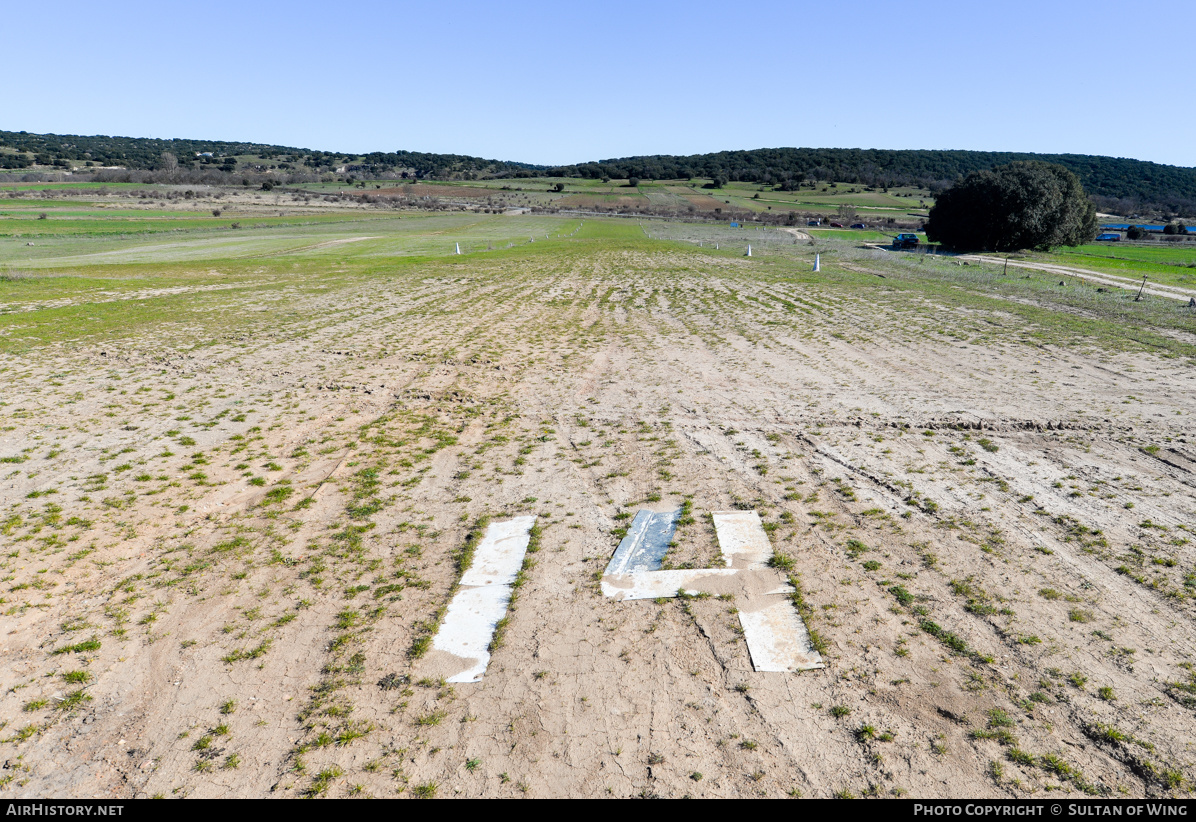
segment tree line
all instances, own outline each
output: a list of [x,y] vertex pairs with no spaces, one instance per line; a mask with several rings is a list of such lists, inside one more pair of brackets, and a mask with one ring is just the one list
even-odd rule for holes
[[[656,155],[620,158],[563,166],[548,166],[461,155],[403,151],[356,154],[244,142],[41,134],[0,130],[0,168],[19,169],[46,166],[63,168],[83,164],[149,171],[164,170],[164,155],[174,155],[181,168],[190,170],[334,172],[341,168],[360,176],[393,174],[436,179],[469,179],[551,176],[597,179],[708,179],[715,188],[735,180],[793,190],[815,181],[837,181],[880,188],[908,185],[939,192],[971,173],[1018,161],[1046,161],[1073,172],[1101,209],[1129,215],[1151,212],[1196,213],[1196,169],[1122,158],[1067,154],[930,150],[776,148],[689,155]],[[235,157],[256,156],[270,163],[248,168]]]
[[969,174],[1017,161],[1041,161],[1059,165],[1077,175],[1088,194],[1112,200],[1127,200],[1122,204],[1147,209],[1155,205],[1174,212],[1196,211],[1196,168],[1169,166],[1141,160],[1084,155],[950,150],[908,150],[777,148],[683,156],[657,155],[624,158],[550,168],[549,174],[566,177],[623,179],[635,177],[645,180],[706,178],[718,181],[742,181],[792,189],[807,181],[837,181],[876,187],[915,186],[938,193]]
[[252,167],[253,172],[265,170],[331,172],[343,167],[359,174],[409,173],[413,176],[439,178],[455,177],[469,179],[516,176],[520,172],[542,173],[545,167],[459,155],[403,151],[370,153],[363,155],[243,142],[45,134],[0,131],[0,146],[12,150],[0,153],[0,169],[21,169],[43,166],[69,168],[75,165],[91,166],[117,166],[132,171],[173,171],[175,167],[193,170],[217,169],[228,172],[246,167],[235,158],[248,155],[270,161],[268,166]]

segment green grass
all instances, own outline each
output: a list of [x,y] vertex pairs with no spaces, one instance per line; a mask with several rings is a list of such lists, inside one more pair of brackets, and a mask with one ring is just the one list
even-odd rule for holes
[[[164,242],[103,235],[62,237],[27,249],[22,240],[0,238],[0,270],[18,271],[16,279],[0,279],[0,350],[18,352],[54,343],[95,344],[153,334],[176,349],[218,344],[254,328],[257,317],[240,309],[248,300],[269,302],[273,327],[283,335],[319,317],[313,301],[351,294],[375,283],[414,293],[427,277],[460,277],[458,266],[468,259],[468,281],[504,283],[510,270],[565,270],[600,250],[612,253],[683,253],[692,256],[688,266],[716,270],[721,257],[742,257],[742,242],[750,235],[758,259],[739,275],[757,287],[792,294],[794,289],[817,285],[829,300],[880,299],[890,306],[924,315],[962,307],[979,314],[972,339],[1038,344],[1074,344],[1192,356],[1193,346],[1173,333],[1196,328],[1191,313],[1157,299],[1134,304],[1131,295],[1096,292],[1094,288],[1059,289],[1056,277],[1000,277],[999,266],[956,267],[947,260],[859,249],[857,239],[819,238],[823,271],[810,272],[813,249],[786,234],[677,223],[652,225],[653,235],[669,239],[649,240],[635,221],[591,218],[568,239],[554,236],[577,228],[578,220],[559,217],[453,214],[391,216],[357,212],[317,224],[244,229],[239,233],[201,229],[184,231]],[[777,296],[769,305],[784,316],[805,317],[806,298]],[[375,239],[329,245],[323,243],[361,236]],[[456,241],[469,253],[463,258],[452,254]],[[884,273],[884,281],[855,269]],[[721,240],[727,246],[717,252],[708,246]],[[700,312],[706,296],[694,301]]]
[[1031,259],[1057,263],[1113,275],[1136,281],[1147,275],[1150,282],[1196,289],[1196,240],[1176,243],[1155,243],[1138,245],[1120,244],[1098,244],[1056,249],[1052,253],[1031,255]]
[[[798,226],[799,230],[805,231],[813,237],[818,238],[836,240],[844,242],[889,244],[899,231],[895,229],[890,231],[879,229],[827,229]],[[863,222],[871,224],[867,219],[861,218],[850,222]],[[919,234],[921,240],[925,242],[924,234]]]
[[71,653],[84,653],[101,649],[101,641],[93,637],[88,640],[56,649],[51,652],[52,655],[59,655]]

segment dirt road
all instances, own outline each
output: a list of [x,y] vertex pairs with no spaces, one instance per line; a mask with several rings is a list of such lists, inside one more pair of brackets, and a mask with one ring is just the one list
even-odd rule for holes
[[[1012,267],[1041,271],[1079,279],[1098,285],[1123,288],[1137,292],[1142,286],[1142,281],[1076,267],[1047,263],[1011,260],[1007,264]],[[1148,282],[1142,293],[1187,302],[1196,297],[1196,289]],[[1006,259],[1001,257],[974,254],[958,256],[959,260],[979,261],[997,265],[1005,265]]]

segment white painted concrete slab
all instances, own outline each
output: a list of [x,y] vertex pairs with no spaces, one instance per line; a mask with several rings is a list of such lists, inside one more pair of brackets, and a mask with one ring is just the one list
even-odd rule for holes
[[480,682],[490,659],[488,648],[498,622],[506,613],[510,597],[510,587],[505,585],[487,585],[480,587],[459,589],[449,604],[444,620],[432,643],[433,650],[446,652],[462,659],[465,669],[446,678],[450,683]]
[[720,548],[724,556],[727,566],[745,570],[765,568],[773,553],[769,540],[756,511],[725,511],[712,514]]
[[820,655],[811,645],[807,629],[792,603],[787,597],[775,596],[769,604],[762,608],[750,611],[740,610],[739,615],[754,670],[764,672],[787,672],[823,668],[824,664]]
[[524,516],[500,522],[490,523],[482,540],[476,549],[471,567],[465,573],[459,582],[463,586],[511,585],[521,567],[530,539],[529,532],[535,521],[535,516]]
[[480,682],[490,660],[489,648],[498,622],[505,616],[511,596],[512,585],[522,565],[530,540],[530,530],[535,522],[536,516],[524,516],[490,524],[475,552],[471,566],[462,576],[458,590],[448,605],[445,616],[432,642],[433,651],[441,652],[438,665],[448,668],[445,677],[449,683]]
[[621,601],[675,597],[680,590],[688,594],[727,592],[739,597],[739,615],[754,670],[761,672],[791,672],[825,667],[821,656],[811,645],[808,631],[796,609],[786,595],[794,591],[788,583],[776,585],[776,572],[767,568],[773,549],[756,511],[713,512],[713,520],[726,567],[701,569],[642,570],[659,560],[647,545],[653,525],[647,511],[640,511],[612,559],[601,581],[604,596]]
[[671,570],[604,575],[601,581],[602,590],[605,596],[619,601],[676,597],[679,590],[683,590],[688,594],[697,594],[704,590],[701,586],[702,579],[731,578],[737,573],[737,569],[723,568],[695,569]]
[[640,509],[632,521],[627,534],[619,544],[604,573],[609,574],[620,574],[644,571],[658,571],[672,541],[680,514],[680,509],[669,512],[658,513],[645,509]]

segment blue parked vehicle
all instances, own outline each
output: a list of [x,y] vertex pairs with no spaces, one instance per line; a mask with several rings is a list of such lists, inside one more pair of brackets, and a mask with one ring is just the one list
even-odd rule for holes
[[1121,235],[1117,233],[1106,232],[1098,235],[1095,239],[1097,241],[1104,241],[1115,242],[1121,240]]

